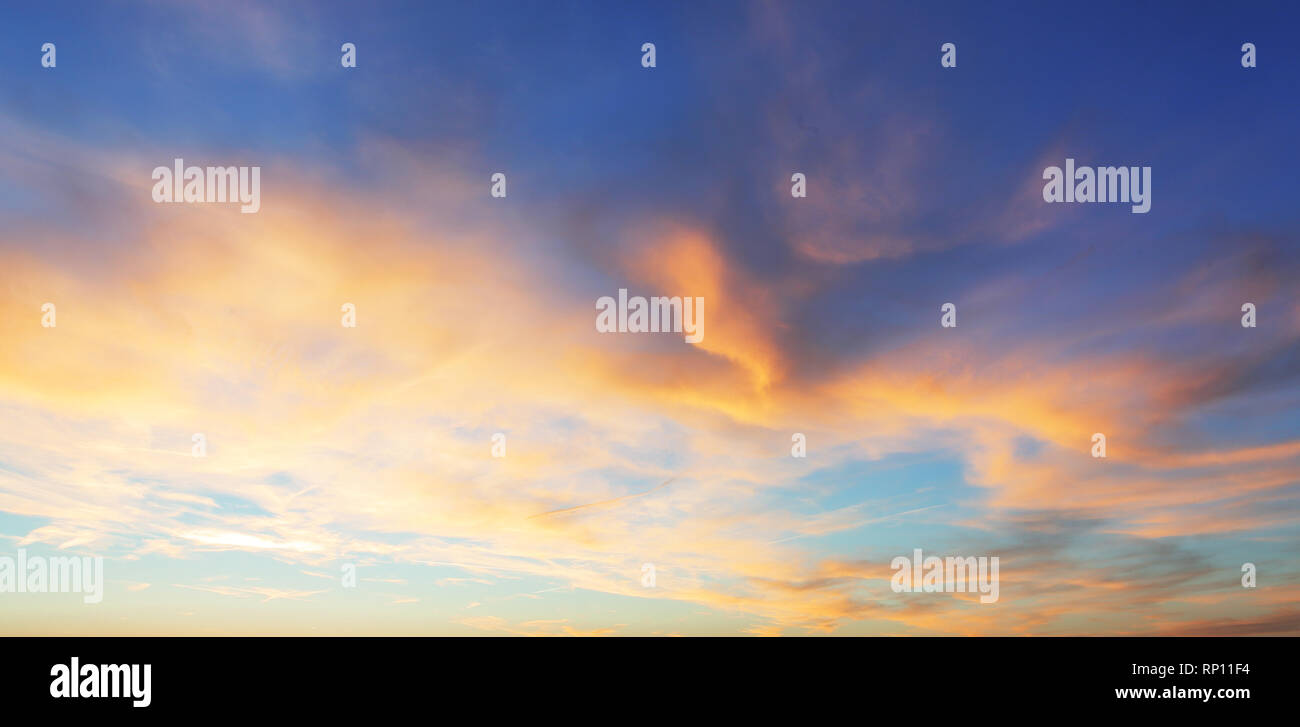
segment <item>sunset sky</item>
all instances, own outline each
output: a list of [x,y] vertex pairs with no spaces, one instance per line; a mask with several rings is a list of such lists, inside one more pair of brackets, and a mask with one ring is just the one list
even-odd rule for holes
[[[0,554],[103,556],[104,602],[86,605],[79,594],[0,594],[0,634],[821,635],[1300,635],[1300,83],[1295,6],[1234,7],[1232,17],[1192,4],[1138,4],[707,2],[261,3],[30,3],[3,8],[0,24]],[[178,158],[195,165],[261,167],[261,211],[247,215],[231,204],[155,204],[151,171]],[[705,339],[596,332],[596,301],[619,292],[705,298]],[[916,549],[935,555],[1000,557],[1000,600],[986,605],[971,593],[893,593],[889,562]],[[1069,158],[1083,165],[1152,166],[1152,206],[1044,203],[1042,171]],[[1257,44],[1258,68],[1241,67],[1241,43]],[[956,303],[958,327],[940,327],[940,305]],[[957,44],[957,68],[940,67],[942,43]],[[508,197],[489,196],[494,172],[508,175]],[[340,67],[343,42],[357,44],[357,68]],[[793,172],[807,175],[807,198],[790,197]],[[1257,565],[1258,587],[1242,588],[1242,563]],[[40,66],[44,42],[57,44],[57,67]],[[1257,305],[1258,327],[1241,327],[1244,302]],[[57,304],[57,327],[41,327],[44,302]],[[642,43],[656,44],[657,67],[642,68]],[[1107,435],[1107,458],[1090,456],[1095,432]],[[356,328],[340,325],[342,304],[356,305]],[[191,457],[192,434],[204,434],[208,456]],[[791,457],[793,434],[806,435],[807,457]],[[507,457],[490,453],[496,432],[507,435]],[[642,586],[642,563],[655,564],[655,587]],[[356,588],[341,585],[345,564],[357,566]]]

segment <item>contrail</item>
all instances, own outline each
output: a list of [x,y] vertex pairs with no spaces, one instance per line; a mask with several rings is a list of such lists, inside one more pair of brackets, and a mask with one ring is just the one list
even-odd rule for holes
[[586,508],[616,503],[620,501],[641,497],[649,494],[665,487],[677,478],[674,476],[655,487],[643,492],[621,496],[613,499],[563,508],[545,512],[530,516],[526,519],[533,519],[550,515],[564,513]]
[[913,509],[881,517],[861,521],[840,527],[831,527],[823,532],[817,532],[805,533],[771,541],[769,543],[779,543],[806,537],[824,535],[830,533],[854,529],[870,524],[889,520],[894,518],[943,506],[949,503],[941,503],[934,505]]

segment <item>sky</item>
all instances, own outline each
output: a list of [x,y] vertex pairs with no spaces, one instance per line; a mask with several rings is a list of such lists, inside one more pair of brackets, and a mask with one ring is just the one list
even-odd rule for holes
[[[1297,9],[1286,4],[1093,3],[557,2],[438,3],[56,2],[0,10],[0,555],[103,557],[103,601],[88,605],[79,593],[0,593],[0,635],[1297,635],[1300,630],[1300,205],[1296,205]],[[155,203],[151,171],[179,157],[187,164],[260,167],[261,206]],[[1152,167],[1151,206],[1045,203],[1042,170],[1065,163]],[[705,335],[599,333],[595,301],[619,293],[704,298]],[[999,594],[895,592],[891,562],[919,548],[927,555],[1000,558]],[[791,196],[791,174],[805,174],[807,197]],[[1244,42],[1256,44],[1257,67],[1241,66]],[[956,67],[941,66],[941,44],[956,45]],[[490,195],[492,174],[507,176],[506,197]],[[952,302],[957,326],[941,326],[941,305]],[[56,66],[41,66],[45,42],[56,44]],[[655,43],[655,67],[643,67],[642,43]],[[339,62],[347,42],[356,45],[356,68]],[[44,303],[56,304],[57,325],[42,326]],[[1257,307],[1256,326],[1241,325],[1245,302]]]

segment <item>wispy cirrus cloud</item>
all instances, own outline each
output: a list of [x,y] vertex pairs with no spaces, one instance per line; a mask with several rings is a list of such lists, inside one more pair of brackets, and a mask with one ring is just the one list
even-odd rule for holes
[[[1160,263],[1153,271],[1115,255],[1149,232],[1093,219],[1096,241],[1074,229],[1079,213],[1032,205],[1039,165],[1068,151],[1059,127],[1017,146],[1011,160],[984,176],[961,171],[988,158],[954,154],[961,138],[945,119],[881,106],[893,92],[878,75],[839,85],[835,65],[807,50],[806,29],[772,5],[754,8],[742,58],[789,67],[752,112],[720,94],[703,120],[677,109],[692,129],[754,117],[693,159],[651,154],[636,171],[655,183],[687,168],[733,162],[748,173],[692,197],[609,191],[613,171],[546,185],[546,170],[519,160],[508,201],[487,197],[484,172],[509,156],[490,137],[413,139],[368,128],[327,158],[135,137],[111,146],[6,116],[0,178],[37,204],[8,212],[0,249],[0,514],[16,545],[103,554],[161,588],[126,586],[128,623],[184,632],[201,628],[175,618],[216,598],[274,604],[327,629],[349,627],[366,606],[391,606],[375,630],[504,634],[755,633],[992,634],[1286,632],[1295,623],[1293,550],[1300,452],[1290,417],[1300,314],[1287,285],[1296,271],[1285,233],[1180,229],[1142,249]],[[149,200],[150,168],[180,155],[190,159],[256,159],[264,168],[265,206],[254,216],[220,205],[158,205]],[[889,557],[925,545],[1002,556],[1002,600],[990,608],[964,592],[908,598],[889,589]],[[625,286],[637,294],[704,297],[705,339],[597,335],[592,301]],[[320,72],[301,50],[311,43],[273,11],[240,5],[239,67],[285,82]],[[284,625],[270,609],[231,616],[233,631],[259,631]],[[1246,592],[1235,582],[1246,559],[1264,563],[1268,587]],[[474,119],[516,108],[505,93],[478,99]],[[1242,330],[1236,312],[1247,298],[1265,310],[1259,329]],[[810,198],[791,200],[787,180],[798,169],[813,177]],[[843,107],[882,109],[867,137]],[[353,592],[339,578],[345,563],[372,570]],[[938,327],[939,304],[958,303],[959,328]],[[1092,433],[1107,433],[1108,458],[1089,457]],[[790,457],[792,433],[807,434],[810,457]],[[509,456],[490,457],[491,434],[508,434]],[[40,306],[57,303],[58,327],[40,327]],[[342,303],[357,305],[357,328],[339,326]],[[204,434],[208,456],[191,457],[192,434]],[[656,586],[641,585],[644,563],[656,566]],[[950,202],[961,189],[974,190],[956,213]],[[5,623],[33,623],[23,609]]]

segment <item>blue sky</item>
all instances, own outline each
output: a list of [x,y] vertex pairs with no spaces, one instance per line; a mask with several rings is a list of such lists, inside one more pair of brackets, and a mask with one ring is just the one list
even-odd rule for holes
[[[74,594],[0,594],[0,613],[12,633],[985,634],[1296,632],[1300,376],[1297,238],[1295,7],[1279,3],[1215,9],[1180,4],[756,3],[51,3],[7,9],[0,27],[0,337],[0,549],[104,556],[108,596],[92,608]],[[706,340],[597,334],[592,302],[617,291],[705,298]],[[261,167],[263,210],[153,203],[150,170],[178,158],[197,164]],[[919,547],[938,555],[1000,556],[1001,600],[891,591],[889,560]],[[1153,207],[1044,204],[1042,171],[1069,158],[1083,165],[1151,166]],[[939,327],[942,303],[957,303],[958,328]],[[338,325],[341,303],[357,305],[357,329]],[[1261,568],[1258,589],[1240,587],[1245,562]],[[492,173],[508,174],[508,197],[489,196]],[[58,303],[58,327],[39,327],[45,301]],[[1088,456],[1095,431],[1108,435],[1106,459]],[[340,67],[342,43],[357,44],[357,68]],[[957,44],[957,68],[940,66],[940,45]],[[790,196],[791,173],[807,175],[808,197]],[[1241,67],[1241,43],[1257,45],[1258,67]],[[1240,326],[1243,302],[1258,306],[1258,327]],[[42,43],[57,44],[57,67],[40,66]],[[808,457],[791,457],[793,434],[807,435]],[[656,44],[656,67],[641,67],[642,43]],[[504,459],[489,454],[495,432],[510,442]],[[189,456],[195,432],[209,442],[206,458]],[[356,588],[341,585],[344,566],[359,566]],[[657,585],[642,585],[645,562],[656,565]]]

